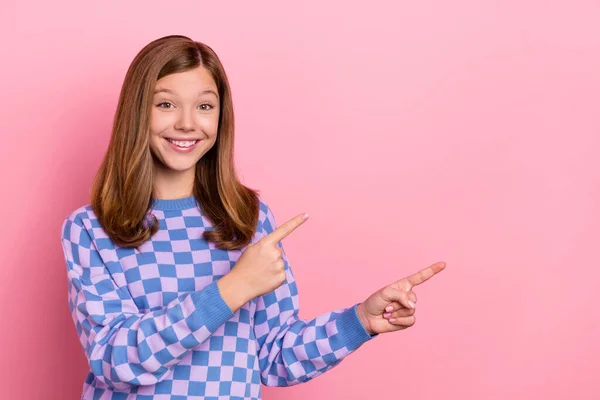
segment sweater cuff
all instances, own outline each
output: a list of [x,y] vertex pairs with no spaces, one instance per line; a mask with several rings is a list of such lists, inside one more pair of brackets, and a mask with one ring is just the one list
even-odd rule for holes
[[337,323],[338,333],[343,339],[346,344],[346,346],[351,352],[367,341],[377,336],[379,334],[370,335],[362,324],[357,314],[356,310],[358,303],[347,309],[336,319]]
[[231,318],[235,315],[223,299],[217,285],[217,280],[216,280],[199,291],[193,293],[191,297],[195,307],[196,318],[203,323],[210,332],[213,332]]

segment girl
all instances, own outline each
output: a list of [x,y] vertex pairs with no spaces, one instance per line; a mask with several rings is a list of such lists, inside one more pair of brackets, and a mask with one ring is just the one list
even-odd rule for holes
[[283,386],[305,382],[327,371],[367,341],[381,333],[396,331],[413,325],[416,297],[412,289],[446,267],[441,262],[383,288],[361,303],[308,320],[298,318],[298,291],[281,240],[307,221],[304,213],[277,227],[272,211],[254,190],[240,184],[234,168],[234,120],[231,92],[222,64],[212,48],[183,36],[167,36],[150,43],[136,56],[126,74],[116,113],[110,143],[91,190],[91,203],[72,212],[62,224],[62,242],[68,275],[70,311],[90,368],[83,386],[82,399],[261,399],[261,384]]

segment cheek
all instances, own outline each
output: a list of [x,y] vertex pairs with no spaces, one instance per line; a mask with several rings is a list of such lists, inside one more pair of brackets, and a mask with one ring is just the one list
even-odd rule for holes
[[151,135],[155,135],[160,133],[164,131],[171,124],[169,116],[167,115],[152,111],[154,112],[151,113],[149,130]]
[[202,129],[206,134],[212,137],[216,136],[217,134],[218,128],[219,116],[217,113],[216,115],[206,116],[206,117],[202,119],[201,123]]

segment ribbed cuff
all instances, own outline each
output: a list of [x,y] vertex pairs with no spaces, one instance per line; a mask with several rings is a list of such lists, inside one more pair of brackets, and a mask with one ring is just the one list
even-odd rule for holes
[[343,339],[346,344],[346,346],[351,352],[367,341],[378,335],[376,334],[371,337],[362,324],[357,314],[356,310],[358,303],[347,309],[336,319],[337,323],[338,333]]
[[203,289],[192,294],[191,298],[196,308],[194,312],[196,318],[204,324],[210,332],[213,332],[231,318],[232,318],[234,314],[227,304],[226,304],[221,295],[217,285],[217,280],[208,285]]

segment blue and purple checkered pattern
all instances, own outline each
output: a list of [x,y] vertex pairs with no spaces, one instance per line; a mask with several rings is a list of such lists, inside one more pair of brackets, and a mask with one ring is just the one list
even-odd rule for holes
[[[62,226],[62,241],[69,281],[69,307],[82,345],[89,362],[90,370],[84,383],[82,399],[162,400],[166,399],[261,399],[261,385],[287,386],[305,382],[327,371],[371,338],[357,318],[356,306],[327,313],[309,321],[298,318],[298,290],[284,251],[287,281],[274,291],[254,299],[233,314],[221,297],[216,282],[234,266],[244,249],[233,251],[220,250],[202,238],[202,232],[213,228],[202,212],[195,198],[191,197],[173,200],[155,199],[150,212],[158,218],[160,230],[138,249],[125,248],[114,244],[101,227],[89,205],[77,209],[66,218]],[[259,221],[253,243],[276,228],[274,216],[268,206],[261,199]]]

